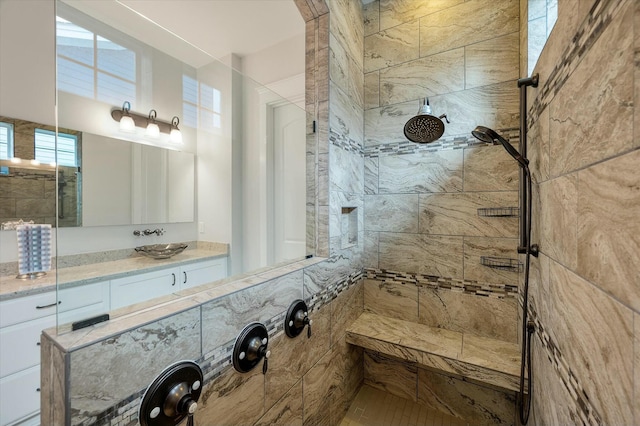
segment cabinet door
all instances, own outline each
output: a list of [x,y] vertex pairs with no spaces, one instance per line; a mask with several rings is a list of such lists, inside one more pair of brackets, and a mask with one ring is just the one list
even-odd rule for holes
[[0,303],[0,327],[4,327],[30,320],[48,316],[56,313],[56,291],[50,291],[48,292],[4,301]]
[[111,280],[111,310],[141,302],[157,297],[169,294],[179,289],[180,277],[180,268],[170,268],[157,271],[136,275],[129,277]]
[[40,367],[36,366],[1,379],[0,380],[0,425],[4,426],[33,415],[39,410],[40,402]]
[[55,326],[56,322],[55,314],[49,316],[6,327],[0,328],[0,377],[4,377],[30,367],[39,365],[40,361],[40,346],[39,346],[41,331],[44,329]]
[[227,275],[227,258],[221,258],[212,260],[186,265],[181,268],[180,285],[181,289],[191,288],[197,286],[213,282],[226,277]]
[[104,281],[71,288],[66,288],[59,291],[59,324],[65,324],[93,317],[102,314],[108,313],[110,308],[110,281]]

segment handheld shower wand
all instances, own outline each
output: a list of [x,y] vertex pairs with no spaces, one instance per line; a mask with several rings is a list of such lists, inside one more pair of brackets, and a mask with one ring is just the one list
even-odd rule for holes
[[[521,193],[522,199],[526,200],[525,216],[520,219],[525,222],[526,242],[524,249],[526,256],[524,276],[523,303],[523,312],[522,333],[523,339],[521,355],[520,387],[518,397],[518,405],[520,421],[524,426],[528,421],[531,406],[532,376],[531,353],[531,338],[535,330],[533,323],[527,320],[528,312],[528,300],[530,255],[538,256],[538,245],[530,245],[531,235],[531,227],[532,205],[531,199],[532,189],[532,177],[528,166],[529,161],[524,157],[505,139],[493,130],[483,126],[478,126],[471,132],[474,137],[483,142],[495,144],[500,143],[511,156],[518,162],[524,173],[526,184],[527,194]],[[527,390],[527,397],[525,398],[524,389],[525,367],[527,371],[528,383]],[[522,248],[518,247],[519,253]]]

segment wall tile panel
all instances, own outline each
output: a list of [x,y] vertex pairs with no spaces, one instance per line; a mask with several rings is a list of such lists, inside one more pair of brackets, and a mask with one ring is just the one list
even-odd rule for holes
[[365,230],[370,231],[403,232],[418,233],[418,194],[394,194],[392,195],[367,195],[364,200],[365,212],[364,218],[365,222]]
[[464,47],[464,84],[466,89],[508,81],[512,81],[519,78],[519,31],[510,34],[474,44],[468,45]]
[[420,57],[425,56],[516,32],[519,30],[519,0],[505,0],[498,2],[490,0],[471,0],[457,6],[433,13],[420,18]]
[[419,287],[419,323],[463,333],[469,333],[484,337],[488,337],[511,342],[517,342],[517,325],[515,319],[517,315],[518,304],[516,298],[483,297],[476,295],[471,295],[445,289],[433,289],[426,287]]
[[463,278],[462,264],[463,252],[463,244],[462,237],[420,235],[380,232],[379,243],[379,268],[397,271],[412,272],[459,279]]
[[463,154],[462,150],[445,151],[431,152],[392,156],[383,156],[379,158],[379,194],[398,193],[450,192],[462,192],[462,182]]
[[389,281],[365,280],[364,285],[364,299],[365,311],[388,317],[409,321],[418,322],[418,288],[415,284]]
[[[626,12],[614,25],[610,25],[581,61],[571,76],[557,93],[550,106],[551,176],[558,176],[604,159],[632,148],[635,144],[633,140],[633,73],[634,69],[633,40],[633,14]],[[616,46],[615,50],[609,47]]]
[[364,71],[367,73],[384,68],[419,58],[419,21],[415,21],[404,23],[395,27],[365,37],[364,42]]
[[503,192],[476,192],[454,193],[420,194],[420,204],[419,233],[471,236],[512,237],[518,237],[518,217],[483,217],[478,213],[478,209],[493,208],[518,207],[518,193],[514,191],[507,191]]
[[463,48],[459,48],[437,54],[380,70],[380,105],[389,105],[422,98],[463,90],[465,85],[465,52]]
[[551,313],[552,335],[561,353],[565,355],[576,379],[583,387],[588,398],[601,415],[605,424],[632,424],[634,400],[633,391],[633,312],[594,287],[594,286],[557,263],[551,262]]
[[595,283],[601,288],[635,310],[640,312],[640,291],[638,291],[640,256],[640,188],[638,176],[638,164],[640,164],[640,150],[625,155],[591,167],[578,173],[578,216],[577,273]]

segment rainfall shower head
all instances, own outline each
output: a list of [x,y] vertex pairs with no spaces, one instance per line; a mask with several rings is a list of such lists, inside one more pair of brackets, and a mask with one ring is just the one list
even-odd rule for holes
[[404,127],[404,134],[410,141],[418,143],[430,143],[440,138],[444,132],[444,124],[441,119],[444,118],[449,123],[445,113],[438,117],[432,115],[431,108],[430,109],[428,98],[425,98],[422,102],[421,106],[416,116],[408,120]]
[[474,137],[483,142],[495,144],[500,143],[506,150],[524,169],[528,164],[528,160],[522,157],[514,147],[505,139],[492,129],[482,126],[478,126],[471,132]]

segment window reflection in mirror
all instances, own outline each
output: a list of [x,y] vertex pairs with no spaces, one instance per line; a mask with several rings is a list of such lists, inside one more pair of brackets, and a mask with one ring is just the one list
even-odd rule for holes
[[546,42],[554,26],[557,19],[558,7],[558,0],[528,0],[528,12],[527,39],[528,45],[527,49],[528,65],[528,76],[532,75],[535,66]]

